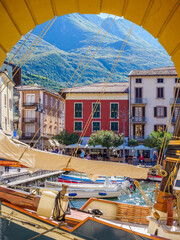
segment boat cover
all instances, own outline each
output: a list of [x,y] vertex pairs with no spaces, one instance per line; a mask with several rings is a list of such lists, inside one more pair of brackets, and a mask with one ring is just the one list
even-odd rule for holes
[[90,160],[74,157],[71,158],[70,156],[53,153],[48,152],[32,148],[28,145],[24,144],[19,141],[14,142],[12,139],[7,136],[1,131],[0,134],[0,158],[19,162],[30,170],[35,171],[39,169],[46,170],[62,170],[68,167],[68,169],[74,169],[74,171],[86,173],[89,178],[95,181],[97,177],[101,175],[110,176],[124,176],[137,179],[146,179],[148,174],[148,169],[127,164],[111,162]]

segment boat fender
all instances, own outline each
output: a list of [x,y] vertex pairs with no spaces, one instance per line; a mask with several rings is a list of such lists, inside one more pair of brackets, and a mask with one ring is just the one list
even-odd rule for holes
[[106,194],[108,193],[100,192],[99,191],[99,195],[104,196],[108,195]]
[[97,209],[88,209],[88,211],[91,215],[92,214],[96,216],[100,216],[104,214],[103,213],[101,210]]
[[69,193],[69,197],[72,197],[77,196],[77,193]]

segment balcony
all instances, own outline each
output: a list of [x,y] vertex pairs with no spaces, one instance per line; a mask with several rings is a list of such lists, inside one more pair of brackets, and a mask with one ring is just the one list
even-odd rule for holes
[[23,118],[23,123],[32,123],[37,122],[37,118]]
[[36,102],[24,102],[23,105],[23,107],[37,107],[38,105],[38,103]]
[[147,98],[132,98],[131,100],[131,104],[142,104],[140,105],[144,104],[143,105],[147,104]]
[[[171,98],[170,103],[170,104],[180,104],[180,98],[178,97],[177,99],[173,98],[175,99]],[[177,103],[175,103],[175,102],[176,102]]]
[[131,123],[145,123],[143,124],[147,123],[147,118],[145,117],[137,116],[133,116],[131,119]]
[[21,138],[22,139],[32,139],[33,137],[35,138],[33,139],[37,139],[39,137],[39,133],[37,133],[37,135],[34,137],[34,134],[35,136],[35,133],[31,133],[26,132],[22,133]]

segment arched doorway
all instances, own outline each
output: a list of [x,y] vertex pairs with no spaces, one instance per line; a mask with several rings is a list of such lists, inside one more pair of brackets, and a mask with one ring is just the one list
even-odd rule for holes
[[0,3],[0,24],[1,28],[0,41],[0,67],[5,60],[6,55],[19,40],[20,38],[37,25],[42,23],[57,16],[77,12],[81,14],[99,14],[100,12],[113,14],[119,16],[123,16],[127,19],[141,26],[158,39],[167,52],[171,57],[175,65],[179,77],[180,75],[180,24],[179,20],[180,12],[180,0],[2,0]]

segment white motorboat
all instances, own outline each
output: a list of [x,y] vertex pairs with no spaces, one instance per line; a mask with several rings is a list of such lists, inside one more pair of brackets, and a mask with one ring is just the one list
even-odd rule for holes
[[[120,185],[121,184],[116,184],[116,185],[111,183],[108,178],[107,178],[104,184],[88,184],[84,183],[80,184],[73,183],[69,184],[66,184],[67,187],[68,185],[67,192],[69,197],[74,198],[91,198],[89,197],[98,198],[115,198],[120,196],[121,195],[130,194],[130,183],[129,181],[125,181]],[[45,189],[50,188],[58,191],[62,189],[62,185],[64,185],[63,183],[58,182],[54,182],[46,181],[45,184]]]

